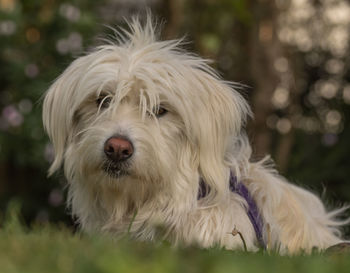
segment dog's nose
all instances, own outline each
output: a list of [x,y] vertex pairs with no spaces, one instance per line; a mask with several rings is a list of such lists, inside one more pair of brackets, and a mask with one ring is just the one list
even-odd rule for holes
[[133,146],[131,142],[125,138],[121,137],[110,137],[105,143],[104,148],[104,152],[108,158],[116,162],[124,161],[131,157],[134,151]]

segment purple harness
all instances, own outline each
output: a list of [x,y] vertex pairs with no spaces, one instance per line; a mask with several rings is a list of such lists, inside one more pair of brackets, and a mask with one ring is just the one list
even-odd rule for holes
[[[248,206],[247,210],[247,214],[252,224],[256,234],[257,240],[261,248],[266,249],[266,245],[263,238],[263,221],[257,207],[256,203],[249,192],[246,186],[242,183],[238,183],[236,176],[235,177],[231,171],[230,176],[229,187],[230,191],[239,195],[244,198]],[[198,194],[197,199],[199,200],[205,197],[210,190],[210,189],[203,179],[201,179],[200,182]]]

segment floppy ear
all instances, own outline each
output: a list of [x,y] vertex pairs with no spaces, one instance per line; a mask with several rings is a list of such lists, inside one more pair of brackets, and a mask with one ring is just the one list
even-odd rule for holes
[[52,175],[55,171],[59,169],[63,161],[67,142],[71,131],[75,107],[74,102],[75,90],[77,86],[79,77],[77,74],[80,68],[81,64],[78,59],[72,63],[52,85],[46,93],[43,105],[43,111],[42,115],[44,128],[48,134],[54,148],[55,158],[49,169],[49,175]]
[[199,134],[197,140],[199,147],[199,171],[201,176],[211,189],[207,197],[209,200],[216,201],[220,200],[222,196],[228,193],[229,176],[230,170],[228,162],[228,151],[232,151],[232,146],[239,136],[242,128],[246,121],[247,116],[250,112],[250,108],[244,98],[228,83],[221,80],[215,74],[204,71],[197,71],[199,84],[201,88],[198,93],[199,94],[198,101],[199,105],[195,111],[199,110],[197,113],[197,126]]
[[62,89],[62,81],[64,81],[60,78],[50,87],[45,96],[43,107],[43,121],[44,127],[53,145],[54,149],[55,156],[54,160],[51,165],[49,171],[49,175],[52,175],[55,171],[59,169],[61,165],[63,160],[66,143],[68,132],[68,128],[66,119],[65,115],[67,114],[64,105],[64,96],[60,95],[64,91],[60,92]]

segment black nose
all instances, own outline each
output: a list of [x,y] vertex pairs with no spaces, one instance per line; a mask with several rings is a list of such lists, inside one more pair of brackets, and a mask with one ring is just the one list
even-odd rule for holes
[[134,151],[132,143],[130,141],[123,137],[110,137],[105,143],[104,148],[104,152],[108,158],[116,162],[120,162],[129,159],[132,155]]

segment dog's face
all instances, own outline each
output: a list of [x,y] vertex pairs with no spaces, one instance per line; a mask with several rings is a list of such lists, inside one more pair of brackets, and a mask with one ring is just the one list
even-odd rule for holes
[[[55,172],[64,162],[65,173],[69,182],[94,183],[98,185],[118,185],[127,187],[129,181],[137,181],[147,187],[154,188],[168,187],[173,177],[188,177],[190,172],[196,178],[202,176],[213,189],[218,181],[226,179],[225,161],[227,157],[228,149],[238,134],[249,110],[247,105],[240,95],[228,84],[220,80],[204,60],[189,54],[177,48],[179,42],[155,42],[152,26],[148,25],[144,28],[135,23],[129,39],[115,45],[101,46],[95,51],[74,61],[50,88],[45,98],[43,113],[44,125],[53,143],[55,151],[55,158],[49,173]],[[181,184],[170,186],[181,188]]]

